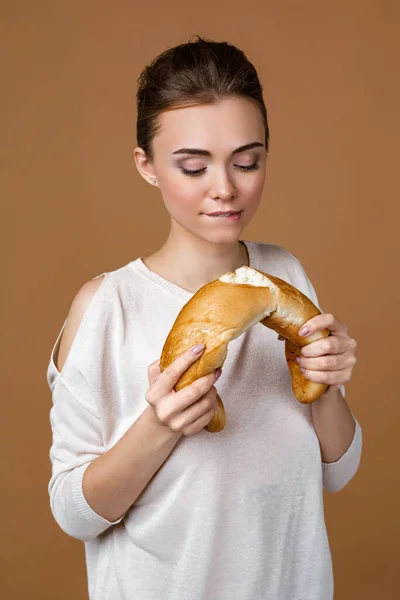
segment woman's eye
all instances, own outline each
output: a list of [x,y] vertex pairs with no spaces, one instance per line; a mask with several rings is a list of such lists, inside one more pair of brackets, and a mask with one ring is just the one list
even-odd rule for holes
[[259,168],[259,164],[256,162],[252,164],[247,166],[239,165],[234,165],[238,168],[246,171],[250,171],[255,170]]
[[188,170],[183,167],[180,167],[180,169],[185,175],[196,176],[197,176],[205,172],[206,168],[199,169],[195,170]]
[[[207,168],[203,168],[195,170],[190,170],[183,168],[185,167],[180,167],[180,171],[181,170],[183,174],[191,176],[198,176],[205,172]],[[256,162],[252,164],[247,166],[243,165],[233,165],[237,168],[244,171],[251,171],[255,170],[259,168],[259,164]]]

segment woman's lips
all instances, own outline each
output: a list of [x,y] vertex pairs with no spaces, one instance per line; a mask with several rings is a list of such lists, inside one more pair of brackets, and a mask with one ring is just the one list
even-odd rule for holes
[[234,221],[238,221],[240,218],[243,211],[242,210],[238,212],[237,213],[213,215],[214,214],[205,214],[208,218],[217,220],[218,219],[223,220]]

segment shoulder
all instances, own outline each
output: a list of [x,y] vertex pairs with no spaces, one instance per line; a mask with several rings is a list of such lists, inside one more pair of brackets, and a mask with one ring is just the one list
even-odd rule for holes
[[312,282],[300,259],[293,253],[282,246],[277,244],[270,244],[262,242],[256,242],[260,258],[260,270],[280,278],[286,281],[298,289],[309,298],[319,307],[317,295]]
[[84,283],[73,299],[68,313],[66,323],[63,331],[61,337],[58,354],[56,361],[57,368],[61,372],[77,332],[88,307],[94,297],[105,279],[105,274]]
[[261,261],[261,264],[266,264],[272,267],[274,266],[293,270],[302,270],[303,268],[299,258],[294,254],[279,244],[275,244],[262,242],[252,242],[257,246]]

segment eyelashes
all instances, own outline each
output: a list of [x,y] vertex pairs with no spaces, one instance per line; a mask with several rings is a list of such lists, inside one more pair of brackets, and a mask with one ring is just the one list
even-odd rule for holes
[[[194,177],[202,175],[206,170],[206,168],[204,168],[196,170],[188,170],[183,167],[179,167],[179,168],[183,174],[188,175]],[[235,165],[236,168],[243,171],[253,171],[258,170],[259,166],[258,162],[257,162],[247,166],[239,165]]]

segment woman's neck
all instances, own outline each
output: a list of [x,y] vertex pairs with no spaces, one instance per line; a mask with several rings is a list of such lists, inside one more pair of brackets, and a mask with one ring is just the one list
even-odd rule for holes
[[228,245],[219,245],[203,243],[189,245],[180,243],[169,237],[163,246],[150,256],[144,257],[143,261],[148,268],[159,275],[191,293],[195,293],[204,285],[218,278],[223,274],[229,271],[233,271],[244,265],[249,265],[248,253],[245,244],[239,241]]

